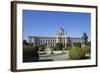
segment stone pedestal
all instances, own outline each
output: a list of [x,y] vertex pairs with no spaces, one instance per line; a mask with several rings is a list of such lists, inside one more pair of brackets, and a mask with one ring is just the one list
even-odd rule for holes
[[51,50],[48,46],[46,49],[47,54],[51,54]]

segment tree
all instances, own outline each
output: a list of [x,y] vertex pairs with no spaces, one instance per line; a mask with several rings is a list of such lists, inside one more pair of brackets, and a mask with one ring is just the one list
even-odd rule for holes
[[56,50],[62,50],[63,48],[63,47],[62,43],[56,43]]
[[70,45],[72,44],[68,43],[66,44],[67,48],[70,48],[72,46]]
[[45,47],[46,46],[43,45],[39,46],[39,51],[44,51]]
[[81,43],[79,42],[75,43],[72,44],[76,47],[82,48],[81,47]]
[[23,40],[23,44],[25,45],[29,45],[28,44],[26,40]]
[[86,44],[89,46],[91,46],[91,42],[90,41]]
[[85,45],[87,45],[88,39],[88,37],[86,33],[85,34],[84,32],[82,37],[84,40]]
[[52,50],[56,50],[56,46],[52,46],[50,47]]

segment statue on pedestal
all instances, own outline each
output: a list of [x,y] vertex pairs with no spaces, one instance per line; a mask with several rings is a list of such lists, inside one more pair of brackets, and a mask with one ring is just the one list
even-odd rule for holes
[[47,43],[47,47],[46,50],[47,54],[53,54],[53,53],[50,47],[50,43],[51,42]]

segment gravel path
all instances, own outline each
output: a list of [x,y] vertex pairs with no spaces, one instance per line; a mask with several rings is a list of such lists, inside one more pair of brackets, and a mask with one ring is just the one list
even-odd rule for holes
[[55,54],[48,54],[40,55],[40,60],[45,60],[49,59],[50,61],[50,59],[54,61],[67,60],[69,60],[68,51],[64,52],[62,51],[61,53]]

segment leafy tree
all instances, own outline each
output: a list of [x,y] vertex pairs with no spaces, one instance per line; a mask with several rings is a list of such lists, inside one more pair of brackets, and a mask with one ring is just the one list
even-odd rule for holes
[[39,45],[39,51],[44,51],[45,47],[46,46],[41,45],[40,47]]
[[91,46],[91,42],[90,41],[86,44],[89,46]]
[[33,43],[31,42],[29,42],[29,46],[33,46]]
[[57,43],[56,46],[56,50],[62,50],[63,48],[63,47],[62,43]]
[[76,47],[82,48],[81,47],[81,43],[79,42],[75,43],[72,44]]
[[86,33],[85,34],[84,32],[82,37],[84,40],[85,45],[87,45],[88,39],[88,37]]
[[72,44],[68,43],[65,45],[69,48],[72,46],[70,45]]
[[53,50],[56,50],[56,47],[54,46],[49,47]]
[[25,45],[29,45],[28,44],[26,40],[23,40],[23,44]]

